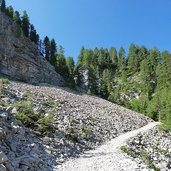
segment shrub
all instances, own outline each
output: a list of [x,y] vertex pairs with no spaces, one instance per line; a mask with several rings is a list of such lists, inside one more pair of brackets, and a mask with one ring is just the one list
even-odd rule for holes
[[125,146],[121,146],[120,148],[122,152],[126,153],[127,155],[132,157],[135,158],[136,157],[134,153],[129,149]]
[[4,78],[3,78],[1,79],[0,80],[0,84],[3,84],[1,85],[6,84],[10,84],[9,80]]
[[39,126],[38,130],[39,130],[42,136],[47,135],[48,132],[54,132],[55,130],[54,125],[53,127],[54,116],[52,112],[49,112],[47,116],[44,115],[42,116],[41,117],[37,122]]
[[14,108],[15,106],[18,111],[17,116],[16,114],[16,118],[22,122],[26,127],[29,127],[34,128],[40,116],[40,115],[33,110],[33,107],[31,102],[29,101],[20,101],[22,102],[18,102],[14,104]]

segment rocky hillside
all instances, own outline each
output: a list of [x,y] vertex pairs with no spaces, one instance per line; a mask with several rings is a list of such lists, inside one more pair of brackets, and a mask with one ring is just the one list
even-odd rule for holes
[[70,89],[63,89],[58,87],[36,86],[20,83],[14,83],[6,84],[4,80],[1,84],[0,117],[0,170],[40,170],[52,170],[54,166],[64,161],[69,157],[73,157],[78,155],[85,150],[93,148],[123,133],[143,126],[152,121],[143,115],[142,115],[94,96],[90,96],[69,90]]
[[53,66],[52,66],[41,56],[40,55],[36,44],[30,41],[30,39],[26,38],[23,34],[21,30],[20,29],[20,34],[16,24],[9,17],[4,14],[0,13],[0,68],[0,74],[3,74],[13,79],[35,84],[44,82],[56,85],[60,85],[64,84],[64,82],[61,76],[55,72],[55,70]]

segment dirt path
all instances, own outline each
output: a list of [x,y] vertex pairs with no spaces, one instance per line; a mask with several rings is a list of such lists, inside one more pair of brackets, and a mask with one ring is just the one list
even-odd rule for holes
[[136,171],[140,170],[146,171],[150,170],[146,168],[146,166],[139,165],[134,161],[130,158],[125,155],[120,151],[119,147],[125,144],[128,139],[137,135],[138,133],[147,131],[148,130],[153,128],[154,127],[160,123],[157,122],[153,122],[139,129],[125,133],[103,145],[94,150],[91,150],[86,152],[78,158],[76,159],[72,159],[59,166],[57,170],[60,171]]

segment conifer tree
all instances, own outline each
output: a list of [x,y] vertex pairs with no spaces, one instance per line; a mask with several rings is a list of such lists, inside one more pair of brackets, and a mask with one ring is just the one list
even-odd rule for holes
[[44,39],[43,43],[44,45],[44,52],[45,54],[44,53],[46,60],[50,62],[50,41],[48,37],[46,36]]
[[14,11],[12,6],[9,6],[6,10],[6,14],[11,18],[13,18]]
[[121,47],[119,51],[118,65],[118,71],[122,72],[125,68],[125,50]]
[[69,71],[67,66],[65,57],[64,56],[64,50],[62,46],[60,45],[59,47],[59,51],[57,55],[56,60],[55,68],[58,73],[62,75],[64,75],[62,76],[66,79],[68,79],[69,75]]
[[6,11],[6,4],[5,0],[2,0],[1,6],[1,10],[4,14]]
[[18,11],[15,11],[13,15],[13,18],[16,23],[20,26],[21,26],[21,20],[20,15]]
[[117,67],[118,61],[117,53],[116,48],[112,47],[111,48],[109,53],[111,61],[115,68]]
[[74,65],[75,67],[74,61],[72,57],[67,57],[66,59],[66,63],[68,67],[69,71],[69,74],[72,75],[73,75],[74,69]]
[[21,17],[22,19],[22,24],[21,22],[22,29],[23,31],[25,36],[28,37],[29,37],[29,28],[30,24],[28,15],[26,11],[23,11],[23,16]]
[[56,59],[57,47],[55,40],[56,39],[52,39],[50,43],[50,63],[54,66],[56,62]]
[[36,42],[34,43],[38,45],[39,39],[39,35],[37,33],[33,24],[31,24],[30,27],[30,36],[29,36],[31,41]]

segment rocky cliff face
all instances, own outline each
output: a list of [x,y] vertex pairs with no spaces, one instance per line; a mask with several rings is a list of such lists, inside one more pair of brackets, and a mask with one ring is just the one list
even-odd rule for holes
[[56,85],[60,85],[64,83],[64,82],[61,76],[55,72],[54,68],[43,58],[45,57],[40,56],[39,53],[37,46],[27,38],[22,35],[24,34],[19,35],[18,33],[16,24],[8,17],[3,14],[0,14],[0,73],[9,76],[13,79],[19,80],[35,84],[40,83],[48,83]]

